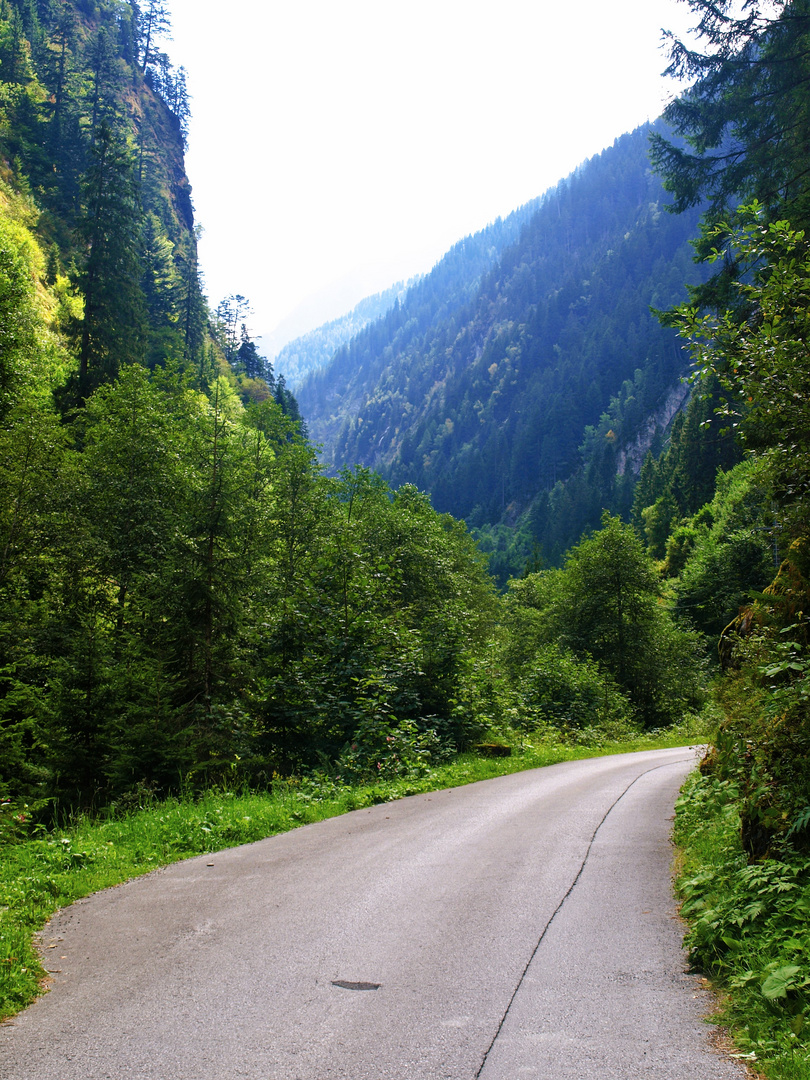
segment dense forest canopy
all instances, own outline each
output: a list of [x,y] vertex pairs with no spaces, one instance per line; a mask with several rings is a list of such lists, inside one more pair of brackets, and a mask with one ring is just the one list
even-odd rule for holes
[[[678,212],[708,199],[695,252],[711,273],[681,304],[661,317],[687,341],[698,375],[690,412],[704,411],[701,425],[686,439],[689,415],[663,456],[645,460],[632,515],[661,564],[676,615],[686,618],[715,645],[723,673],[715,688],[723,716],[714,744],[680,804],[697,856],[683,887],[691,930],[687,939],[693,962],[720,979],[731,995],[728,1011],[740,1049],[774,1076],[805,1076],[808,1058],[808,897],[810,893],[810,724],[807,689],[810,594],[808,401],[810,397],[808,295],[808,86],[810,82],[810,8],[805,0],[772,3],[686,0],[698,20],[698,47],[671,38],[671,71],[698,76],[692,88],[665,111],[676,138],[655,140],[651,150]],[[745,459],[717,473],[714,496],[702,506],[687,509],[682,470],[694,444],[733,439]]]
[[[434,509],[426,495],[402,476],[394,487],[361,465],[324,475],[292,395],[249,338],[249,300],[232,294],[211,313],[203,296],[189,192],[183,168],[185,82],[157,49],[169,19],[162,4],[85,3],[56,7],[4,1],[0,16],[11,63],[3,68],[1,299],[3,306],[0,499],[0,785],[7,800],[27,800],[45,815],[240,777],[252,783],[318,766],[352,776],[420,768],[493,732],[555,725],[580,730],[595,728],[582,709],[566,715],[542,705],[533,666],[513,660],[501,604],[486,564],[463,523]],[[520,268],[516,243],[538,207],[530,205],[461,244],[382,321],[363,332],[370,341],[388,323],[414,338],[454,313],[481,311],[482,284],[508,264],[510,282]],[[598,642],[611,639],[605,623],[599,637],[537,638],[537,649],[560,648],[567,694],[580,701],[605,688],[610,705],[602,719],[617,731],[636,730],[700,703],[701,687],[684,675],[673,698],[662,668],[648,665],[646,690],[625,662],[614,669]],[[649,627],[677,669],[694,668],[694,643],[662,614]],[[658,588],[639,549],[628,567],[628,587],[639,612],[656,610]],[[560,580],[563,596],[573,596],[611,555],[605,542],[587,565],[576,555]],[[650,180],[628,164],[644,219],[669,220],[646,204]],[[563,188],[552,206],[564,232],[574,225]],[[615,212],[606,204],[586,225],[601,236]],[[619,535],[611,518],[605,537]]]
[[[701,381],[698,389],[718,420],[743,448],[747,459],[720,478],[714,499],[688,517],[674,520],[669,538],[663,539],[678,607],[720,643],[720,658],[729,672],[723,686],[728,716],[717,748],[716,773],[740,784],[744,838],[750,855],[785,854],[808,843],[810,734],[806,690],[810,564],[808,560],[808,399],[808,269],[807,87],[810,76],[810,10],[806,0],[768,5],[747,2],[740,13],[733,4],[687,0],[700,19],[703,51],[672,41],[672,69],[700,75],[692,90],[667,110],[683,146],[656,139],[653,153],[679,210],[707,195],[710,201],[696,250],[715,272],[706,284],[691,291],[690,299],[663,317],[688,341]],[[675,471],[661,461],[647,465],[648,498],[638,495],[637,512],[643,517],[675,494]]]

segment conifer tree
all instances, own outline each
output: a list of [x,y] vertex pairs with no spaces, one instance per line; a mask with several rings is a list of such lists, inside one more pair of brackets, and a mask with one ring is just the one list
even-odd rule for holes
[[140,213],[131,154],[106,121],[99,126],[91,165],[85,177],[85,207],[78,232],[85,245],[86,260],[77,282],[85,300],[83,316],[77,331],[79,359],[79,394],[84,399],[91,388],[113,377],[121,365],[140,359],[144,324],[144,300],[141,285],[141,264],[138,253]]
[[[703,47],[691,48],[670,34],[670,64],[666,73],[681,78],[698,78],[693,86],[669,104],[663,115],[686,146],[655,133],[651,138],[652,160],[674,197],[672,208],[677,213],[708,199],[707,231],[696,246],[699,256],[707,258],[715,246],[723,247],[723,237],[712,230],[720,222],[729,221],[732,209],[740,202],[758,201],[767,222],[786,217],[798,229],[810,224],[810,172],[807,167],[807,148],[810,141],[810,112],[806,106],[810,89],[810,3],[806,0],[782,0],[766,5],[748,0],[739,12],[733,0],[684,0],[699,18],[697,30]],[[732,284],[739,270],[732,251],[709,283],[695,291],[696,299],[711,306],[726,306],[734,300]]]
[[168,8],[164,0],[144,0],[142,7],[138,6],[139,22],[139,37],[141,70],[144,74],[154,54],[154,43],[157,38],[169,36],[170,32],[170,17]]
[[183,340],[183,360],[185,365],[196,374],[196,384],[200,390],[208,386],[213,366],[209,372],[206,367],[208,352],[206,345],[206,333],[208,310],[197,264],[196,244],[188,245],[188,249],[181,257],[181,275],[179,305]]

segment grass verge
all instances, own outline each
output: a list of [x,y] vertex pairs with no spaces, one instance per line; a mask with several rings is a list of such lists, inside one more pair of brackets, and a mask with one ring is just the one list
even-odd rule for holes
[[91,893],[178,860],[254,841],[366,806],[568,760],[703,741],[705,733],[693,723],[627,740],[594,746],[525,739],[507,758],[462,755],[419,776],[361,785],[338,784],[327,777],[284,780],[261,792],[209,791],[200,796],[156,802],[106,820],[84,816],[64,828],[47,831],[40,827],[31,837],[0,845],[0,1020],[16,1014],[47,988],[46,976],[32,939],[55,911]]
[[690,927],[686,940],[693,966],[707,973],[723,1001],[721,1013],[714,1019],[728,1027],[740,1056],[770,1080],[810,1080],[810,857],[786,849],[780,856],[749,863],[740,841],[739,792],[734,783],[693,772],[687,780],[677,804],[674,837],[681,850],[681,866],[676,885],[683,900],[681,912]]

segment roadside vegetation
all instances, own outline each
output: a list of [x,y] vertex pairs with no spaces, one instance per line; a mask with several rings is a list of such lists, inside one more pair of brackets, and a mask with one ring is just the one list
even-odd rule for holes
[[[664,114],[675,138],[654,132],[652,156],[678,213],[707,206],[695,251],[707,271],[685,305],[658,315],[687,341],[696,369],[688,404],[655,439],[635,483],[617,421],[643,412],[645,378],[628,381],[575,454],[602,465],[555,486],[533,527],[534,556],[500,593],[465,523],[435,511],[428,493],[354,466],[326,476],[291,395],[249,338],[245,297],[233,296],[212,313],[203,298],[190,203],[169,179],[181,175],[187,95],[142,19],[161,4],[49,4],[7,0],[0,7],[0,1004],[4,1016],[28,1003],[44,985],[31,938],[56,907],[179,858],[222,849],[373,803],[593,753],[703,741],[710,716],[713,748],[678,803],[677,837],[686,854],[680,884],[693,962],[716,981],[739,1052],[774,1080],[807,1080],[810,1043],[810,174],[807,169],[810,14],[807,1],[684,0],[700,22],[696,47],[671,40],[671,74],[696,81]],[[537,452],[539,430],[511,450],[493,405],[506,389],[513,358],[500,344],[467,416],[496,445],[499,468]],[[622,509],[563,553],[540,519],[569,534],[573,523],[599,520],[598,479],[623,488]],[[450,416],[422,434],[437,476],[447,472],[439,450],[455,429]],[[670,263],[655,294],[664,305],[682,280]],[[545,463],[553,475],[576,451],[556,442]],[[626,347],[627,316],[606,336]],[[672,381],[663,366],[653,384],[663,391]]]
[[739,778],[719,778],[710,766],[690,775],[676,809],[675,838],[684,856],[677,887],[683,901],[681,912],[691,926],[686,941],[693,964],[709,976],[721,995],[722,1006],[715,1020],[729,1027],[739,1057],[772,1080],[807,1080],[810,1076],[810,880],[810,855],[788,842],[769,858],[751,862],[741,840],[741,806],[743,799]]
[[652,153],[680,212],[701,197],[710,200],[696,251],[714,272],[706,284],[691,292],[690,302],[663,316],[689,343],[699,378],[698,395],[712,408],[717,437],[733,437],[746,459],[718,478],[715,496],[696,511],[683,505],[683,467],[694,440],[648,464],[644,498],[637,492],[638,517],[668,579],[676,610],[719,647],[720,675],[715,696],[723,714],[715,742],[699,773],[690,778],[677,807],[676,836],[685,853],[679,883],[693,964],[712,979],[722,995],[723,1013],[741,1057],[772,1080],[806,1080],[810,1075],[810,623],[810,189],[806,165],[809,10],[806,0],[766,5],[686,0],[700,21],[701,50],[671,39],[671,74],[696,78],[693,88],[666,108],[665,117],[685,143],[658,138]]

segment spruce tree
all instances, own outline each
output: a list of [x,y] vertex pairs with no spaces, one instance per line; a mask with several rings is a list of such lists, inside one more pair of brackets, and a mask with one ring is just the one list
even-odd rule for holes
[[[703,48],[692,48],[670,34],[670,64],[666,73],[679,78],[698,78],[693,86],[669,104],[663,116],[686,144],[655,133],[651,137],[651,159],[675,198],[671,208],[677,213],[708,200],[707,231],[697,245],[698,254],[706,259],[723,241],[711,227],[728,219],[738,202],[758,201],[768,221],[786,218],[798,229],[810,225],[810,173],[807,167],[807,149],[810,138],[810,115],[807,104],[810,81],[810,0],[779,0],[766,8],[749,1],[738,14],[733,0],[684,0],[700,19],[697,29]],[[696,290],[696,299],[711,306],[728,306],[739,267],[731,252],[708,285]]]
[[140,359],[144,333],[144,303],[138,247],[140,238],[140,210],[131,154],[107,122],[103,120],[98,129],[91,163],[84,182],[85,206],[78,231],[86,252],[85,263],[77,282],[84,299],[84,313],[77,330],[79,361],[79,394],[82,399],[96,386],[114,377],[123,364]]

